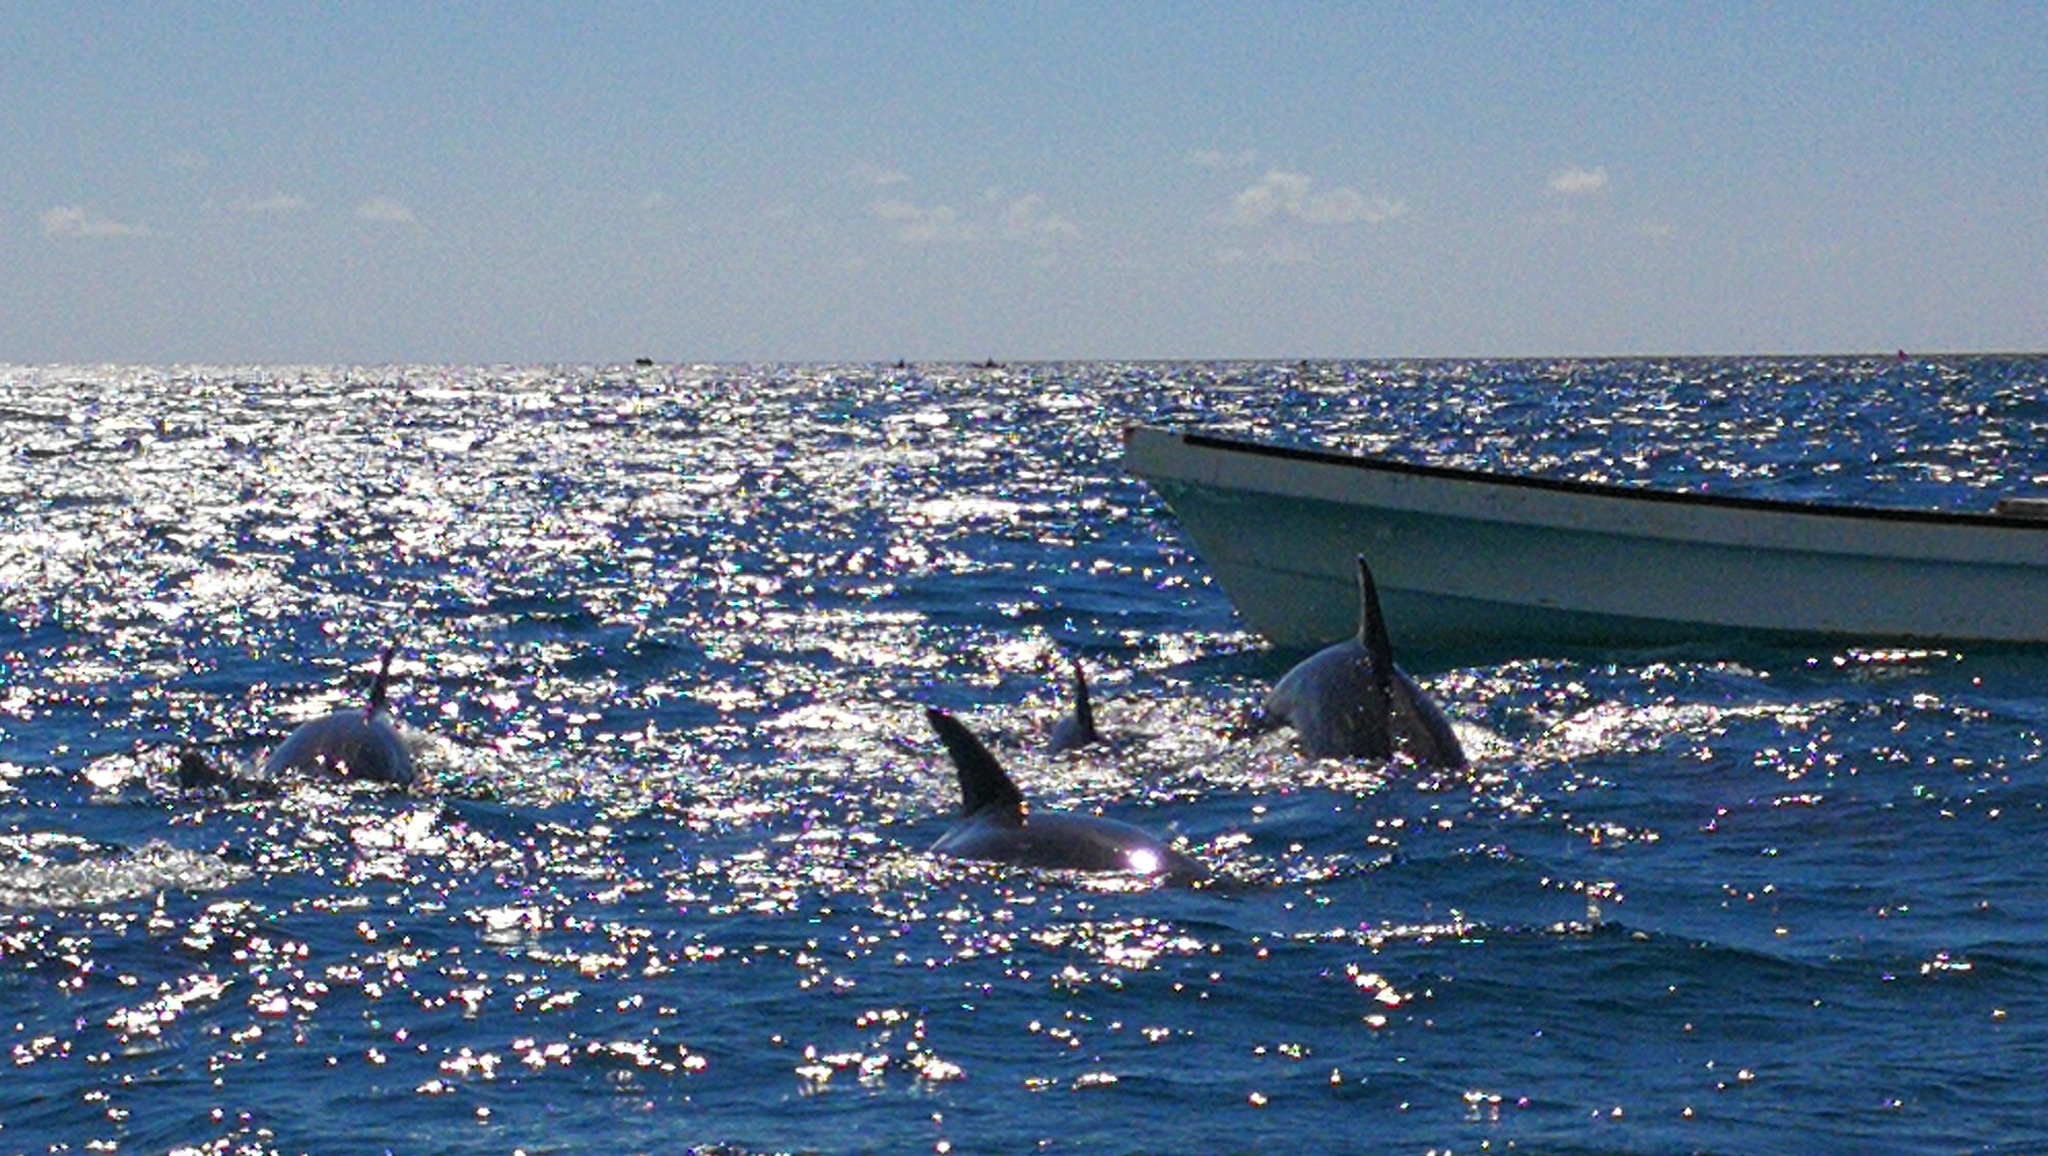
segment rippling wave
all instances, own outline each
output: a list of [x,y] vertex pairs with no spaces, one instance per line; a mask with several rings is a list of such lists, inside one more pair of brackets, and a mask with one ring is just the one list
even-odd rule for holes
[[[2026,1073],[2048,1044],[2043,659],[1943,652],[1535,655],[1477,668],[1406,656],[1453,717],[1475,765],[1462,771],[1303,759],[1282,735],[1242,737],[1242,710],[1289,662],[1244,631],[1153,495],[1117,467],[1122,428],[1140,420],[1472,467],[1733,494],[1975,510],[2048,481],[2048,360],[1989,357],[863,367],[0,368],[0,1048],[0,1152],[1019,1151],[2027,1151],[2048,1129]],[[1175,837],[1215,873],[1198,889],[948,862],[925,853],[958,806],[950,768],[921,720],[927,704],[965,714],[1040,807],[1101,812]],[[172,766],[184,745],[250,767],[299,720],[361,700],[384,646],[399,643],[395,704],[435,785],[416,798],[317,782],[243,797],[178,792]],[[1043,755],[1067,658],[1087,664],[1110,745],[1099,753]]]

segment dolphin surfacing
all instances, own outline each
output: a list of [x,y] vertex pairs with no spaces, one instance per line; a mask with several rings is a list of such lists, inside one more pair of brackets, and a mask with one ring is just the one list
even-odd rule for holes
[[1073,661],[1072,704],[1070,710],[1055,723],[1050,732],[1047,744],[1047,753],[1056,754],[1096,744],[1102,741],[1095,725],[1089,690],[1084,671],[1079,661]]
[[1207,868],[1136,826],[1100,817],[1047,812],[1035,813],[987,747],[961,723],[941,710],[927,709],[926,718],[946,747],[958,773],[962,796],[962,820],[931,846],[934,855],[1047,869],[1136,874],[1190,882],[1206,878]]
[[411,791],[423,784],[410,742],[399,728],[387,704],[390,669],[397,648],[395,644],[385,650],[365,708],[339,710],[299,725],[263,762],[259,770],[246,775],[208,760],[198,749],[189,746],[181,750],[175,776],[179,790],[217,792],[240,797],[277,795],[284,784],[299,776],[330,777],[384,784]]
[[265,760],[261,777],[273,781],[296,773],[313,773],[409,788],[418,785],[419,773],[410,747],[399,731],[387,703],[390,667],[397,648],[395,643],[385,650],[365,708],[345,709],[308,721],[297,728]]
[[1456,770],[1469,764],[1445,713],[1412,679],[1395,665],[1373,577],[1364,556],[1359,556],[1360,624],[1358,636],[1327,647],[1292,667],[1268,694],[1259,713],[1263,727],[1292,726],[1310,757],[1388,759],[1400,752],[1420,763]]

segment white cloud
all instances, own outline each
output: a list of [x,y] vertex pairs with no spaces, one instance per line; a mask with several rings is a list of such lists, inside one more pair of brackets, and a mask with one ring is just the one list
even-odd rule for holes
[[367,220],[397,223],[410,223],[415,221],[415,216],[409,208],[397,200],[387,196],[377,196],[365,201],[358,205],[355,211],[358,217]]
[[909,177],[900,171],[869,164],[862,164],[855,167],[850,176],[856,183],[880,187],[886,187],[908,183]]
[[1022,240],[1044,240],[1071,239],[1080,237],[1080,228],[1070,219],[1047,210],[1043,197],[1033,194],[1010,201],[1002,210],[1001,217],[1003,235],[1008,238]]
[[57,206],[44,211],[39,218],[44,234],[54,237],[103,238],[149,235],[148,228],[115,221],[78,206]]
[[979,211],[967,216],[949,205],[924,206],[902,198],[888,198],[872,203],[869,214],[893,226],[895,239],[906,244],[971,244],[995,240],[1048,243],[1080,237],[1080,228],[1072,219],[1049,210],[1043,197],[1033,194],[1013,198],[996,189],[984,194]]
[[1590,170],[1576,167],[1566,168],[1553,173],[1548,182],[1550,191],[1567,196],[1587,195],[1598,192],[1606,188],[1609,183],[1609,174],[1602,165]]
[[261,215],[280,215],[301,212],[308,208],[309,204],[305,199],[297,196],[280,194],[267,197],[237,202],[234,207],[245,213]]
[[173,167],[185,172],[194,173],[203,171],[209,167],[206,158],[196,152],[185,150],[174,154],[169,158],[169,162]]
[[979,241],[983,238],[979,231],[961,221],[956,211],[949,206],[924,207],[905,200],[889,199],[875,202],[870,209],[872,215],[894,226],[896,239],[908,244],[955,243]]
[[1379,197],[1368,197],[1346,186],[1326,191],[1317,190],[1312,179],[1304,174],[1274,170],[1234,197],[1225,219],[1234,225],[1260,225],[1281,217],[1312,225],[1381,224],[1406,214],[1407,206],[1402,202]]
[[1199,149],[1189,153],[1188,162],[1199,167],[1213,169],[1233,169],[1248,168],[1257,161],[1257,150],[1246,149],[1235,153],[1227,153],[1221,150],[1211,149]]
[[1228,266],[1254,263],[1277,266],[1306,265],[1316,261],[1313,252],[1296,237],[1279,236],[1255,250],[1232,246],[1218,251],[1214,256],[1218,264]]

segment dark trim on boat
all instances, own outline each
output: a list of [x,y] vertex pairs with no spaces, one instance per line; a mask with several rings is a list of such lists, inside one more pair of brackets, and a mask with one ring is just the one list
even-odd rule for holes
[[2048,519],[1978,512],[1924,510],[1785,501],[1675,491],[1521,475],[1506,475],[1460,467],[1425,465],[1391,459],[1279,444],[1237,439],[1187,431],[1160,430],[1192,447],[1353,469],[1636,502],[1650,502],[1793,515],[1844,518],[1868,521],[1963,526],[2036,533],[2048,531]]

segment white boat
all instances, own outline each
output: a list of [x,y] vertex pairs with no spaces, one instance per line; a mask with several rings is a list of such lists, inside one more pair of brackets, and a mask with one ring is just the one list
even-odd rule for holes
[[1123,467],[1155,488],[1248,625],[1282,648],[1319,646],[1353,632],[1357,555],[1373,566],[1391,635],[1397,646],[1452,651],[1527,652],[1532,645],[1634,646],[1724,642],[1746,634],[1795,644],[2048,644],[2048,509],[2030,500],[2002,502],[1997,513],[1965,513],[1782,502],[1494,474],[1147,427],[1126,430]]

